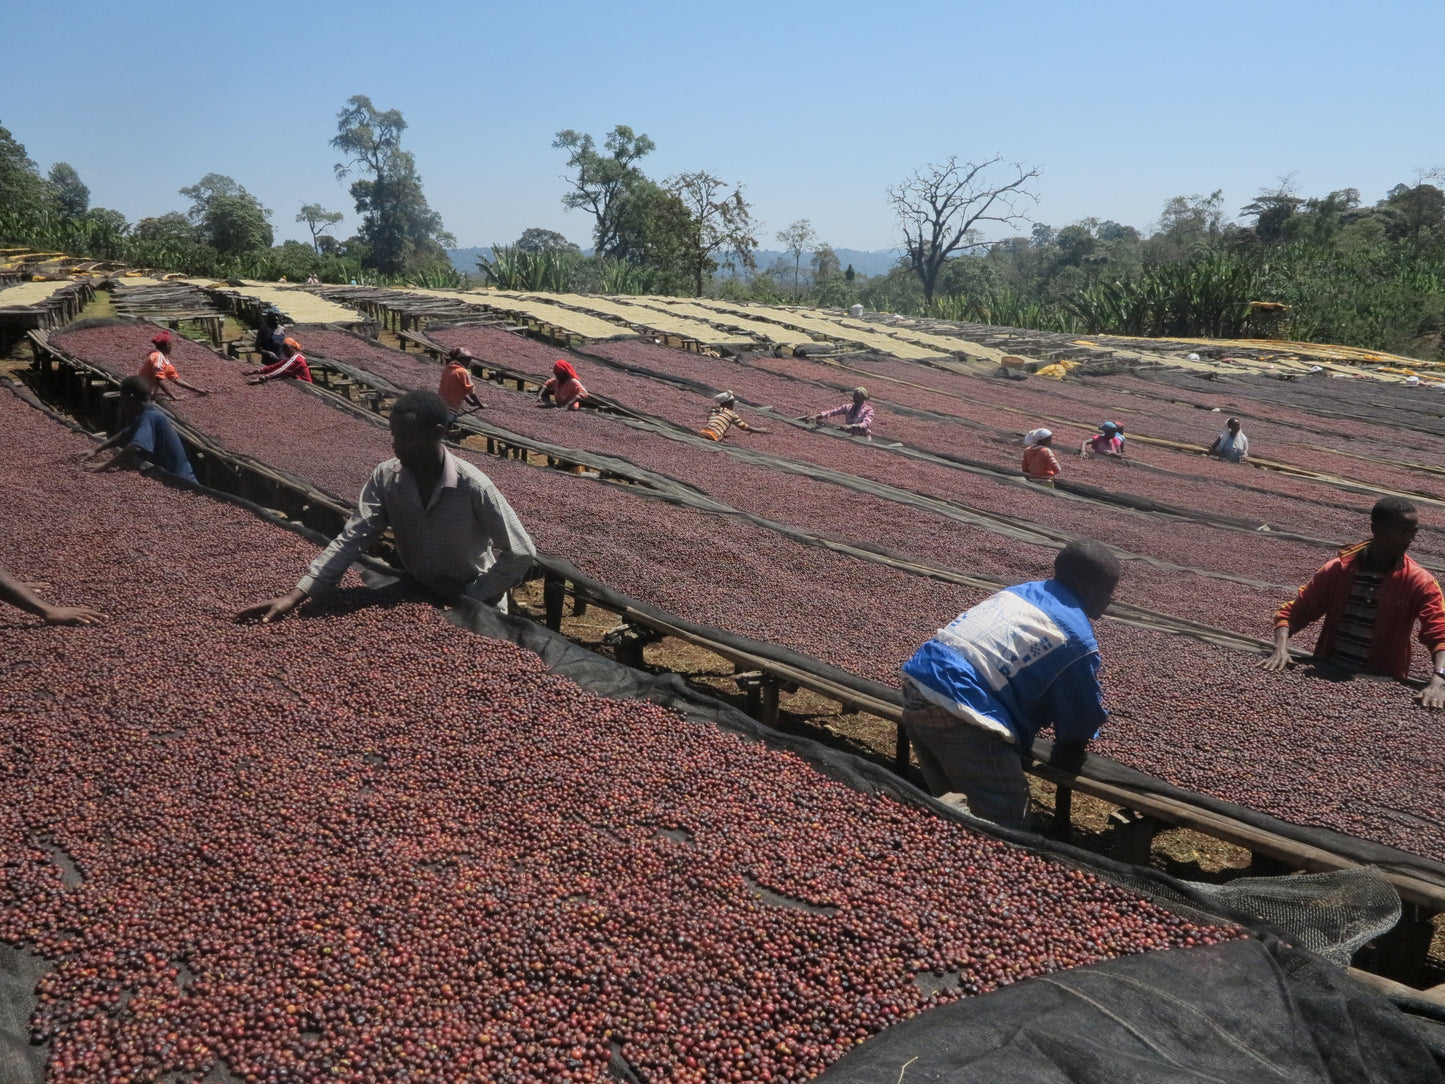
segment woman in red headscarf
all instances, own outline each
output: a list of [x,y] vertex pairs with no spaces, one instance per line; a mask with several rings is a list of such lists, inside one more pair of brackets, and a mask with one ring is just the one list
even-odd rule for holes
[[149,383],[152,395],[162,394],[173,400],[177,398],[168,386],[169,381],[203,396],[210,393],[187,382],[180,377],[170,359],[173,340],[169,332],[162,331],[151,340],[155,349],[149,353],[138,374]]
[[543,384],[536,405],[546,407],[554,406],[565,409],[580,409],[581,401],[589,395],[581,382],[574,367],[566,360],[558,359],[554,364],[552,377]]

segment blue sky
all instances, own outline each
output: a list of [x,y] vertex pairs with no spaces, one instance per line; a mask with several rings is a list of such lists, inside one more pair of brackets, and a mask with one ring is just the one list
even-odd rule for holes
[[294,214],[307,201],[348,213],[338,237],[357,224],[350,199],[332,172],[336,114],[353,93],[402,111],[428,198],[463,246],[511,242],[529,225],[555,229],[586,246],[591,219],[561,207],[565,156],[549,146],[559,128],[603,134],[619,122],[650,135],[659,147],[642,165],[655,178],[699,168],[744,185],[770,248],[776,231],[803,217],[833,246],[877,250],[897,241],[884,190],[924,162],[996,155],[1042,167],[1034,219],[1058,227],[1090,215],[1147,228],[1169,196],[1223,190],[1230,213],[1289,173],[1304,196],[1355,186],[1369,202],[1445,163],[1440,84],[1445,1],[1387,0],[1372,3],[1127,0],[879,4],[738,1],[730,4],[532,2],[528,4],[323,2],[221,4],[210,0],[22,4],[9,0],[0,11],[12,63],[0,97],[0,119],[43,168],[68,160],[92,189],[92,201],[137,218],[185,208],[177,190],[211,171],[231,175],[273,210],[278,239],[307,236]]

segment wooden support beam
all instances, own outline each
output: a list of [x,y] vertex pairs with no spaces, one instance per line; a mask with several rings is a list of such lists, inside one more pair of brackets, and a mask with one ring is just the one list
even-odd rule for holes
[[1059,785],[1056,790],[1054,808],[1054,815],[1051,836],[1056,840],[1067,842],[1072,838],[1072,809],[1073,789],[1067,786]]
[[546,626],[554,632],[560,631],[565,601],[565,579],[549,571],[544,578],[543,595]]
[[761,721],[770,726],[776,727],[779,717],[780,685],[778,681],[770,678],[765,678],[762,685]]
[[1407,902],[1403,907],[1401,919],[1394,928],[1374,942],[1360,955],[1370,954],[1373,958],[1373,971],[1385,977],[1413,987],[1419,984],[1435,932],[1435,928],[1428,910]]
[[1163,826],[1163,822],[1134,810],[1120,809],[1111,814],[1109,819],[1112,844],[1111,852],[1116,859],[1129,864],[1142,865],[1147,863],[1151,854],[1154,837]]

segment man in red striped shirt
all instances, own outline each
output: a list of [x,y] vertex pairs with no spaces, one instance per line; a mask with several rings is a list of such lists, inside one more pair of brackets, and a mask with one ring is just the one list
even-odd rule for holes
[[1288,641],[1292,634],[1323,617],[1314,657],[1350,671],[1404,678],[1409,676],[1411,660],[1410,634],[1419,623],[1418,639],[1433,655],[1431,680],[1420,695],[1424,707],[1445,708],[1445,599],[1436,580],[1406,554],[1418,530],[1418,515],[1414,505],[1400,496],[1379,499],[1371,511],[1372,536],[1367,541],[1345,549],[1323,567],[1275,615],[1275,650],[1264,666],[1273,673],[1283,670],[1289,662]]
[[284,356],[281,360],[248,372],[253,378],[247,383],[256,384],[264,383],[271,379],[290,378],[309,383],[314,383],[307,360],[301,353],[299,342],[292,338],[286,338],[283,343]]

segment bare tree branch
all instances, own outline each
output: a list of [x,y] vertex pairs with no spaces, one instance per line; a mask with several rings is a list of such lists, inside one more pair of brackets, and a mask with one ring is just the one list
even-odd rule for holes
[[982,223],[1014,224],[1028,219],[1021,207],[1027,202],[1037,203],[1037,196],[1029,184],[1041,175],[1041,169],[1016,163],[1001,167],[1002,157],[998,155],[980,162],[961,162],[953,155],[941,164],[927,164],[898,185],[888,188],[888,196],[902,229],[909,265],[922,283],[927,303],[932,304],[938,276],[945,261],[956,252],[978,244],[968,235]]

